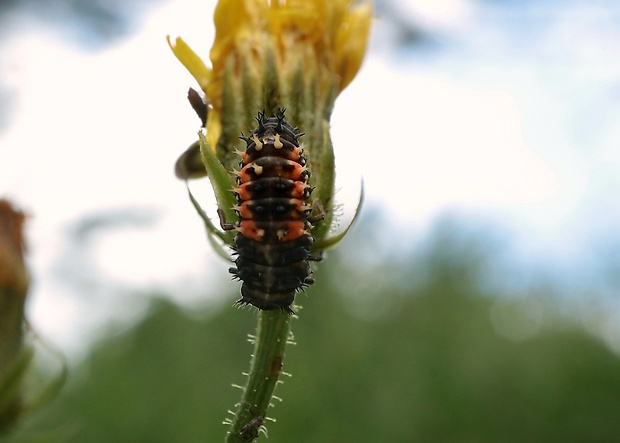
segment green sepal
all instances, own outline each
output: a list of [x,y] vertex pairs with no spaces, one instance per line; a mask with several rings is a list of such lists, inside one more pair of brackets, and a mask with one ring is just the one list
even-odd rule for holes
[[67,360],[63,354],[51,344],[43,340],[42,338],[35,335],[38,343],[52,356],[57,359],[60,365],[59,371],[36,395],[32,400],[24,405],[24,412],[27,413],[37,410],[47,405],[59,395],[67,380],[69,373],[69,368]]
[[[232,190],[235,186],[234,180],[208,145],[204,134],[201,130],[199,134],[199,140],[204,164],[214,192],[218,208],[222,210],[228,223],[237,219],[237,215],[232,209],[237,203],[233,195]],[[215,228],[215,232],[220,232],[222,240],[227,244],[232,244],[235,234],[233,231],[222,232]]]
[[189,187],[186,182],[188,194],[192,204],[204,222],[209,242],[218,254],[226,260],[230,260],[230,254],[223,246],[223,244],[228,244],[229,236],[227,233],[220,230],[216,227],[193,195]]
[[314,168],[312,163],[309,163],[309,167],[314,175],[312,183],[315,189],[312,195],[320,202],[325,211],[325,219],[320,223],[316,227],[313,231],[313,236],[319,244],[324,240],[328,233],[333,220],[333,198],[335,186],[335,157],[329,134],[329,123],[325,121],[322,125],[323,134],[323,143],[320,149],[321,156],[316,168]]
[[364,189],[363,182],[362,180],[361,188],[360,197],[353,217],[351,221],[343,231],[336,235],[332,237],[326,238],[321,239],[314,242],[312,248],[313,251],[321,251],[336,245],[338,243],[344,238],[357,219],[360,213],[363,202],[364,196]]

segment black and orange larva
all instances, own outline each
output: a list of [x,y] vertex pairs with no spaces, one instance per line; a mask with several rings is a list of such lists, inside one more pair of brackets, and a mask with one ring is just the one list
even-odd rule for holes
[[285,111],[281,109],[274,117],[266,117],[264,111],[257,116],[258,128],[248,136],[240,136],[246,143],[246,150],[241,153],[241,169],[237,174],[237,186],[233,191],[238,203],[234,208],[240,220],[234,223],[228,223],[224,220],[223,211],[218,211],[222,230],[238,230],[232,247],[236,256],[235,265],[228,270],[234,278],[242,281],[241,297],[235,304],[242,305],[250,304],[262,310],[280,309],[288,313],[294,313],[290,306],[294,300],[295,292],[313,283],[309,261],[319,259],[310,253],[313,240],[310,230],[313,223],[323,219],[323,213],[311,217],[312,207],[308,202],[312,189],[307,182],[310,175],[298,139],[301,135],[284,118]]

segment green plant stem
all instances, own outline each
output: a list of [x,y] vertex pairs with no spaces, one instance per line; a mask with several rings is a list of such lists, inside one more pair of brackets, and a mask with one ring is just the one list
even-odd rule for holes
[[248,381],[231,426],[226,438],[226,443],[232,443],[251,442],[256,438],[264,419],[282,368],[285,347],[289,336],[290,315],[279,310],[259,311],[258,321],[253,354]]

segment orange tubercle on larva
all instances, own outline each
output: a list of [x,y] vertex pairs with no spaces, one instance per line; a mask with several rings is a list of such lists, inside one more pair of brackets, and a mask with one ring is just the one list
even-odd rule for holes
[[284,229],[277,230],[277,234],[278,240],[283,241],[289,241],[294,240],[306,234],[307,233],[305,221],[289,221]]
[[244,236],[248,238],[259,242],[263,240],[265,236],[265,229],[259,228],[253,220],[244,220],[239,223],[238,231]]

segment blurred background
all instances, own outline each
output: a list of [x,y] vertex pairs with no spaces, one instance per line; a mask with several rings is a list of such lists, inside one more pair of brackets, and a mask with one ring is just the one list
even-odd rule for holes
[[[432,441],[437,442],[615,442],[620,434],[620,129],[620,4],[613,0],[376,0],[374,29],[367,59],[358,77],[339,98],[332,121],[343,221],[352,215],[362,175],[367,196],[360,221],[317,273],[317,285],[297,297],[302,308],[293,324],[297,345],[288,348],[284,371],[294,374],[275,393],[284,400],[269,411],[278,422],[268,425],[270,442]],[[68,358],[72,373],[61,396],[23,422],[8,442],[221,442],[227,428],[220,423],[242,394],[230,384],[243,384],[251,349],[245,338],[255,326],[255,311],[231,309],[239,288],[228,280],[227,265],[208,245],[202,224],[171,170],[176,158],[195,138],[200,123],[184,97],[194,80],[173,57],[165,41],[166,34],[179,35],[206,58],[213,38],[212,1],[21,0],[0,3],[0,192],[26,211],[32,284],[28,312],[33,329]],[[60,364],[41,346],[34,386],[52,377]],[[197,180],[191,188],[209,208],[209,183]]]

